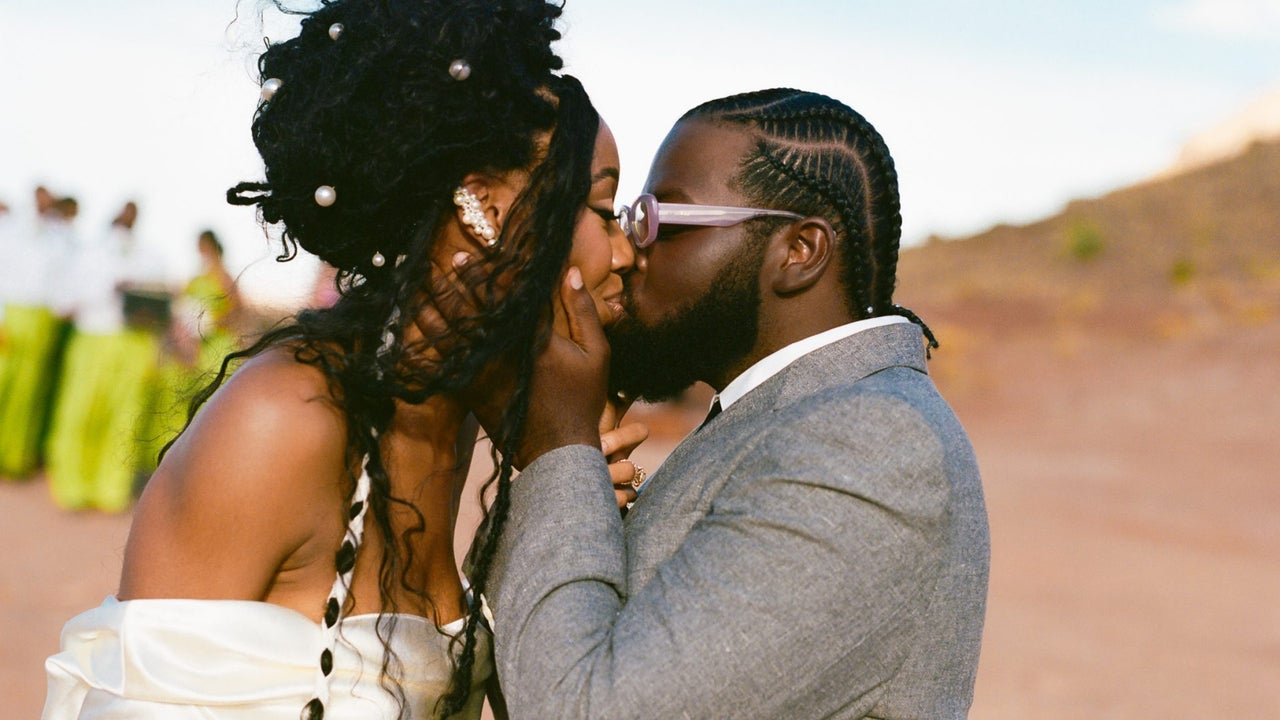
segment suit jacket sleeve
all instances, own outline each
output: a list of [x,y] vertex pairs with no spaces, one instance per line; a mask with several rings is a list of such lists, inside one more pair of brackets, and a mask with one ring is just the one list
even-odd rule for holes
[[742,454],[704,516],[645,586],[628,592],[622,529],[603,457],[584,445],[561,448],[532,463],[514,483],[509,524],[501,539],[490,586],[498,667],[512,717],[545,718],[708,717],[775,718],[829,703],[833,681],[848,700],[840,713],[859,717],[874,705],[878,690],[905,658],[916,618],[925,611],[940,569],[939,537],[945,519],[948,493],[940,443],[927,423],[905,402],[881,396],[808,405],[798,417],[784,418]]

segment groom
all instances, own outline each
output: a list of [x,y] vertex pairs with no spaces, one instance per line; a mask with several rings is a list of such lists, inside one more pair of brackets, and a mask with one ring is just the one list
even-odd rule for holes
[[576,271],[571,270],[561,295],[571,318],[571,338],[555,338],[539,362],[527,426],[538,431],[521,449],[527,468],[513,484],[509,519],[489,581],[499,673],[513,718],[964,718],[971,702],[985,606],[989,552],[987,522],[977,466],[967,435],[925,371],[924,323],[892,302],[900,225],[896,173],[882,138],[859,114],[829,97],[791,90],[768,90],[709,102],[689,112],[674,127],[654,160],[642,198],[623,214],[624,229],[638,248],[634,269],[626,277],[629,318],[610,332],[614,389],[647,398],[668,397],[700,379],[718,391],[709,419],[674,451],[642,491],[624,522],[618,515],[596,425],[606,394],[609,349]]

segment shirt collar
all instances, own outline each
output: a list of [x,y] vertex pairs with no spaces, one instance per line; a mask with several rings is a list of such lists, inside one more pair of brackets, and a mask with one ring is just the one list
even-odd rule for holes
[[723,410],[727,410],[732,404],[791,364],[798,359],[818,349],[866,330],[889,325],[910,322],[907,318],[896,315],[888,315],[851,322],[808,337],[786,346],[763,358],[738,376],[713,398],[712,404],[718,400]]

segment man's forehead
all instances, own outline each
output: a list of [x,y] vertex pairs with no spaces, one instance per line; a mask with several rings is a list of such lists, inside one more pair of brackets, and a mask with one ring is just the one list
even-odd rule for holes
[[740,199],[735,182],[742,160],[754,142],[754,136],[747,127],[692,119],[677,124],[667,136],[654,159],[645,188],[661,200],[672,202],[692,202],[705,204],[726,203]]

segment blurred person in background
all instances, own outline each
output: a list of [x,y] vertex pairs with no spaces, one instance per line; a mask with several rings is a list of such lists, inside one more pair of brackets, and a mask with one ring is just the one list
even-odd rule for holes
[[41,460],[41,442],[46,426],[62,332],[62,324],[56,309],[64,305],[62,292],[66,285],[56,279],[58,266],[70,257],[73,240],[72,224],[77,207],[74,199],[66,198],[60,201],[43,185],[34,190],[34,217],[25,227],[12,218],[7,239],[0,239],[4,262],[0,269],[5,275],[0,287],[0,305],[4,306],[0,371],[0,477],[23,478],[35,472]]
[[[17,235],[14,218],[8,204],[0,200],[0,271],[13,272],[13,269],[21,266],[14,265],[10,256],[17,241]],[[3,333],[4,323],[4,296],[0,294],[0,363],[3,363],[3,357],[4,337]],[[0,381],[0,394],[4,393],[1,379]],[[0,368],[0,378],[2,378],[2,368]]]
[[225,267],[223,246],[212,229],[200,231],[195,247],[200,259],[200,271],[185,286],[175,299],[175,307],[167,332],[156,384],[156,395],[147,429],[143,435],[144,446],[139,483],[154,469],[165,444],[174,438],[185,426],[190,402],[200,388],[217,372],[223,357],[235,350],[242,332],[243,309],[234,280]]
[[67,269],[77,267],[82,249],[82,240],[77,225],[79,214],[79,202],[74,196],[63,196],[55,199],[47,221],[42,225],[41,242],[46,245],[51,259],[47,271],[47,281],[49,285],[49,303],[54,312],[64,320],[71,320],[77,296],[76,279]]
[[140,434],[154,395],[154,382],[160,347],[160,329],[167,324],[163,266],[156,254],[138,244],[133,229],[137,216],[137,205],[128,201],[112,222],[106,235],[85,246],[67,274],[71,281],[66,303],[74,323],[61,370],[46,449],[48,478],[52,495],[59,506],[70,511],[94,508],[110,512],[120,512],[131,504],[135,473],[141,462]]
[[[18,238],[15,220],[7,203],[0,201],[0,273],[11,273],[22,266],[14,255]],[[0,404],[7,393],[7,337],[4,320],[4,314],[6,303],[5,296],[10,282],[6,276],[4,283],[0,283]]]
[[243,309],[234,280],[227,270],[224,261],[224,248],[214,232],[207,229],[198,234],[197,245],[201,270],[185,287],[179,302],[179,317],[188,347],[195,354],[188,357],[201,372],[215,370],[225,355],[236,349]]

